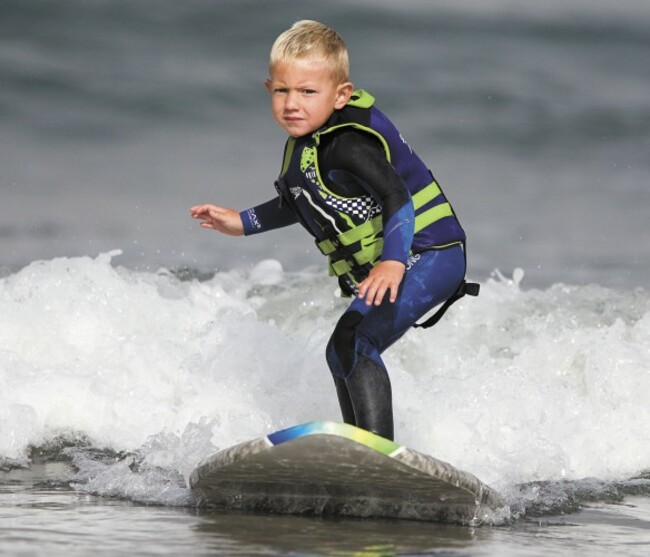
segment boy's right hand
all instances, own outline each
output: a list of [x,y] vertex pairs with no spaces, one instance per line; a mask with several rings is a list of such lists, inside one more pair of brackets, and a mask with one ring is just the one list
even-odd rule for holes
[[239,212],[234,209],[207,204],[191,207],[190,212],[192,218],[202,220],[200,227],[216,230],[228,235],[239,236],[244,234],[244,230],[242,221]]

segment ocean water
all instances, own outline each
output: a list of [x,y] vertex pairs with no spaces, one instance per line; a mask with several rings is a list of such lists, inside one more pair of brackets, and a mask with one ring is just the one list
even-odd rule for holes
[[1,172],[0,247],[3,267],[14,270],[36,259],[96,254],[118,248],[124,251],[118,263],[143,270],[186,267],[208,272],[252,265],[271,251],[292,271],[323,263],[309,239],[290,228],[245,241],[208,235],[186,217],[189,205],[211,201],[243,209],[272,197],[285,136],[272,120],[263,83],[270,44],[294,19],[312,17],[339,28],[351,51],[353,81],[373,94],[435,174],[452,201],[469,236],[470,273],[483,280],[495,269],[525,268],[530,287],[562,282],[629,287],[646,286],[650,268],[647,216],[650,206],[648,188],[650,117],[648,64],[650,8],[646,1],[551,0],[537,7],[505,0],[447,2],[329,1],[190,0],[181,3],[170,0],[67,0],[63,2],[4,0],[0,9],[0,108]]
[[[642,0],[521,3],[504,0],[450,2],[187,1],[68,0],[61,2],[3,0],[0,11],[0,553],[10,555],[158,554],[363,555],[420,554],[479,555],[597,554],[646,555],[650,545],[650,293],[649,191],[650,153],[650,4]],[[263,86],[268,50],[276,35],[298,18],[320,19],[338,28],[351,50],[353,82],[372,92],[441,181],[469,235],[469,276],[482,284],[481,297],[459,301],[432,332],[412,331],[386,354],[394,390],[397,440],[473,473],[503,493],[508,506],[483,527],[372,520],[214,514],[198,507],[185,482],[195,464],[217,450],[299,422],[338,418],[338,409],[323,355],[329,333],[345,305],[307,236],[293,228],[250,238],[226,238],[200,229],[189,217],[189,206],[208,201],[244,208],[271,198],[284,138],[273,122]]]
[[[576,547],[584,547],[591,535],[603,536],[603,554],[646,548],[650,542],[650,446],[648,393],[650,389],[650,295],[644,290],[619,291],[595,285],[521,289],[522,270],[485,280],[480,298],[460,301],[433,332],[413,331],[386,354],[395,394],[396,436],[402,443],[472,472],[503,493],[508,505],[481,528],[420,526],[382,521],[332,521],[270,518],[250,528],[251,517],[215,515],[201,510],[185,483],[194,466],[215,451],[296,423],[338,417],[338,409],[323,354],[327,338],[346,301],[333,295],[331,281],[318,270],[289,273],[275,260],[263,260],[248,271],[240,269],[217,273],[212,278],[183,280],[169,271],[135,271],[111,264],[117,253],[95,257],[59,258],[34,263],[0,280],[0,452],[1,456],[0,531],[13,551],[40,542],[45,549],[86,552],[88,542],[105,552],[157,553],[149,546],[160,539],[160,521],[169,525],[166,552],[207,554],[215,544],[227,555],[231,542],[246,555],[263,538],[264,551],[295,551],[315,555],[357,550],[383,543],[398,553],[451,545],[461,552],[522,551],[532,538],[549,536],[541,548],[569,548],[568,528],[587,531]],[[114,539],[113,529],[129,524],[124,538]],[[288,533],[285,542],[272,537],[277,527]],[[46,530],[34,539],[29,534],[35,527]]]

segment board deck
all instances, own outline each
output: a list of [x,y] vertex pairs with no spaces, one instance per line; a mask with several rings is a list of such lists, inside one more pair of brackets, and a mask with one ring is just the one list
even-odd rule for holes
[[365,517],[385,517],[456,522],[480,521],[483,514],[503,505],[500,495],[473,475],[456,469],[452,465],[348,424],[320,421],[299,425],[223,450],[204,460],[190,475],[190,487],[205,505],[225,509],[298,514],[337,515]]

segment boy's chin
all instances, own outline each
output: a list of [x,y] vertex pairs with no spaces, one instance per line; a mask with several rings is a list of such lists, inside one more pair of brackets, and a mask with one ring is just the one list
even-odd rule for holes
[[311,134],[323,126],[321,125],[316,125],[303,121],[293,123],[289,123],[285,121],[279,121],[277,122],[284,131],[290,136],[296,138],[305,136]]
[[311,134],[319,128],[312,128],[314,129],[308,127],[300,128],[288,127],[284,127],[285,130],[291,137],[296,138],[302,137]]

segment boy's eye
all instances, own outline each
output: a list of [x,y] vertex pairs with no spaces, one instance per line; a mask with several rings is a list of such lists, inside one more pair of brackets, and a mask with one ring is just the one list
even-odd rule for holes
[[286,88],[274,88],[273,91],[275,93],[280,94],[284,94],[288,91],[287,90]]
[[316,94],[316,91],[312,89],[305,89],[304,88],[303,93],[307,95],[311,95]]

